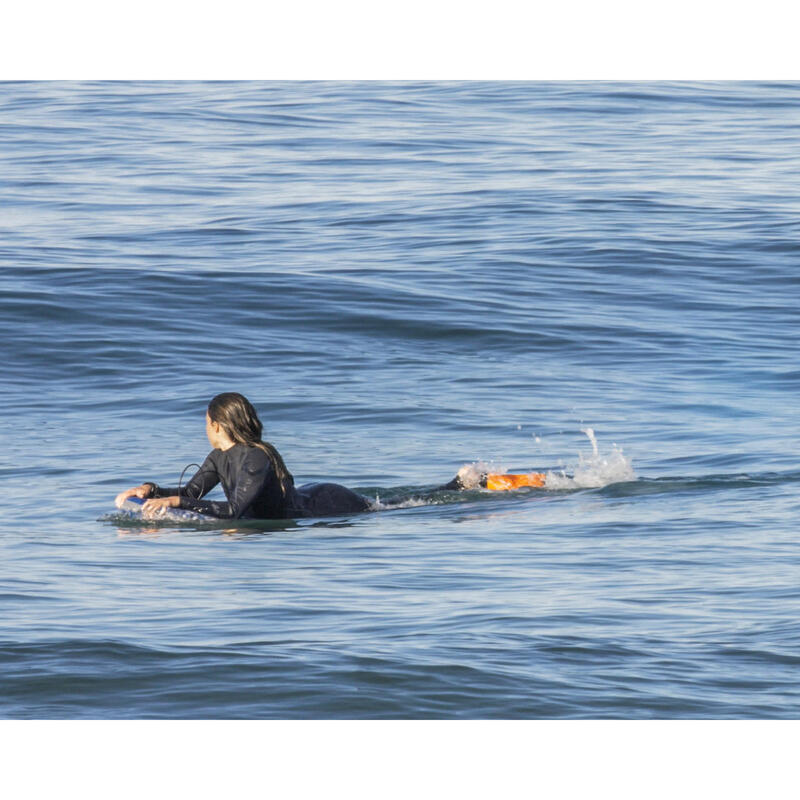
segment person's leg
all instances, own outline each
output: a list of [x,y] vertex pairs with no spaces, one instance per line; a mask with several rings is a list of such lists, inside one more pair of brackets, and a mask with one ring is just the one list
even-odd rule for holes
[[297,488],[297,493],[301,495],[306,512],[312,516],[323,516],[362,512],[370,509],[370,502],[364,497],[341,485],[333,483],[317,483],[304,485]]

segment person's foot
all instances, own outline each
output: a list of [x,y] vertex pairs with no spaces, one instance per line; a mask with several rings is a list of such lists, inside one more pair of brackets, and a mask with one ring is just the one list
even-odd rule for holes
[[445,485],[438,487],[438,490],[448,490],[459,491],[467,489],[486,488],[487,474],[478,470],[474,464],[469,464],[461,467],[455,477]]

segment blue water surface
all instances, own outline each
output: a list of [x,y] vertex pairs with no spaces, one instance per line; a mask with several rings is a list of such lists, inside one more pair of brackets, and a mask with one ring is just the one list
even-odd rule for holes
[[[798,324],[800,313],[800,83],[259,83],[0,83],[0,343],[4,421],[0,454],[0,718],[796,718],[800,716],[800,468]],[[240,391],[252,400],[297,481],[337,480],[377,499],[442,483],[468,462],[483,461],[508,470],[594,471],[598,484],[499,494],[477,491],[350,517],[202,525],[137,524],[114,514],[113,497],[145,479],[174,485],[185,465],[205,457],[204,407],[220,391]],[[602,471],[602,458],[621,451],[636,474],[620,481]],[[598,462],[583,428],[597,434]]]

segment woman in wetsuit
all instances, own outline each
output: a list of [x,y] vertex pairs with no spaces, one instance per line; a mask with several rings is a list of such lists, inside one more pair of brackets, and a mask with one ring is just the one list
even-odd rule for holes
[[[131,496],[147,499],[143,507],[144,516],[152,516],[169,507],[182,508],[223,519],[253,518],[258,519],[273,519],[332,515],[366,511],[371,506],[366,499],[343,486],[331,483],[307,484],[297,488],[278,451],[269,443],[262,440],[262,424],[252,404],[239,393],[223,393],[213,398],[206,412],[206,432],[213,450],[187,485],[180,488],[163,488],[150,481],[123,492],[115,498],[118,507]],[[221,481],[227,502],[202,500],[204,496]]]

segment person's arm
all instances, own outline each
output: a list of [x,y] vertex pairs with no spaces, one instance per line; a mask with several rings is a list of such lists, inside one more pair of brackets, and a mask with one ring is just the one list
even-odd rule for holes
[[152,487],[151,494],[147,495],[148,498],[162,498],[176,496],[184,496],[197,499],[203,497],[215,487],[220,481],[216,466],[212,458],[213,452],[206,457],[200,468],[187,483],[178,489],[178,487],[161,487],[150,481],[142,485]]
[[[169,507],[180,507],[182,497],[186,496],[194,498],[202,497],[217,485],[220,479],[213,456],[216,451],[212,451],[207,457],[198,471],[185,486],[180,487],[180,494],[178,487],[172,488],[160,487],[155,483],[147,482],[135,490],[129,490],[137,493],[139,497],[147,498],[141,510],[146,517],[151,517]],[[138,494],[138,489],[145,489],[145,494]],[[117,499],[118,501],[124,495],[120,495]]]
[[197,499],[184,495],[179,498],[179,507],[222,519],[240,519],[259,496],[270,480],[276,480],[270,459],[259,448],[251,448],[243,463],[234,485],[228,502]]

